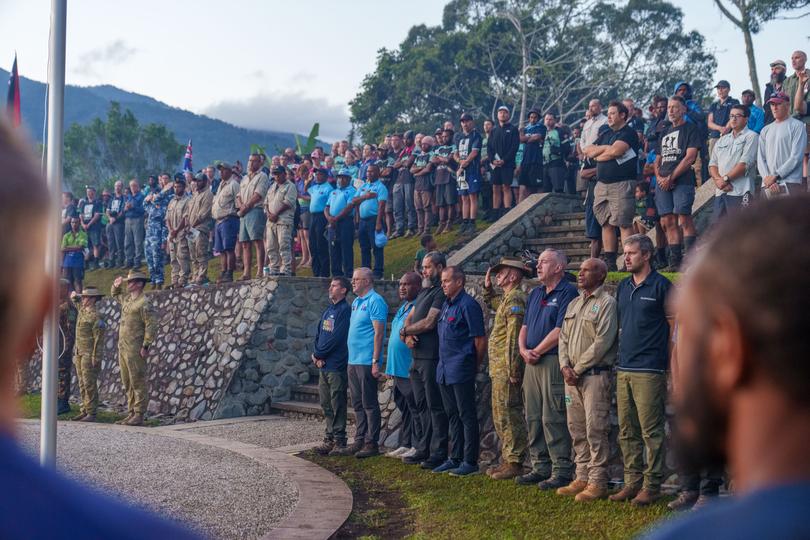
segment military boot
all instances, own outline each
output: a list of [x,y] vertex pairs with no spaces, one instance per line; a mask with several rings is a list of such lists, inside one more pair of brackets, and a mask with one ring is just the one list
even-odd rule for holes
[[85,417],[88,415],[82,411],[80,414],[76,416],[71,419],[73,421],[80,421]]
[[127,416],[115,422],[114,423],[114,424],[121,425],[126,425],[129,420],[133,417],[134,413],[128,413]]
[[676,499],[670,502],[667,506],[670,510],[677,511],[685,511],[691,509],[695,504],[699,497],[699,491],[684,490],[679,493]]
[[632,499],[631,504],[634,506],[640,507],[647,506],[655,502],[661,497],[660,490],[648,488],[644,488]]
[[314,448],[315,452],[321,455],[328,455],[332,450],[335,446],[334,440],[329,439],[325,439],[322,444]]
[[142,414],[136,413],[131,418],[125,422],[125,425],[132,426],[142,426],[144,423],[144,418]]
[[557,489],[557,495],[570,496],[574,496],[583,491],[587,488],[588,484],[586,481],[580,480],[575,480],[566,486]]
[[359,459],[371,457],[376,456],[380,454],[377,444],[371,443],[366,443],[360,451],[355,454],[355,457]]
[[353,440],[355,441],[351,445],[347,447],[348,449],[348,454],[353,455],[360,451],[363,447],[364,441],[361,439],[357,440]]
[[597,500],[605,498],[607,495],[607,488],[599,485],[588,483],[586,488],[575,496],[575,501],[581,502],[585,502]]
[[338,456],[346,456],[351,455],[350,450],[345,441],[337,441],[334,445],[332,449],[327,456],[333,457]]
[[96,415],[92,414],[88,414],[79,420],[81,422],[88,422],[93,423],[91,422],[96,422]]
[[622,502],[630,500],[634,498],[640,492],[641,486],[637,484],[626,484],[621,490],[613,494],[608,497],[610,501],[617,502]]
[[518,463],[508,463],[498,471],[492,473],[491,478],[494,480],[505,480],[512,479],[521,475],[523,471],[522,465]]
[[497,472],[503,469],[507,464],[506,463],[502,463],[497,465],[494,464],[487,468],[486,472],[485,474],[490,477],[496,472]]

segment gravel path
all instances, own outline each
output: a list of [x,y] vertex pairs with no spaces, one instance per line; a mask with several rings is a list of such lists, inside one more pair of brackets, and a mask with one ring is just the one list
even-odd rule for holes
[[[133,503],[175,518],[215,538],[231,539],[256,538],[267,532],[293,510],[299,498],[296,486],[277,470],[235,453],[224,450],[160,436],[106,428],[102,426],[73,425],[60,422],[58,429],[58,466],[68,474],[90,485],[108,490]],[[18,425],[20,439],[36,456],[39,440],[39,424],[27,423]],[[295,428],[288,425],[285,429],[294,434]],[[273,440],[281,443],[280,435]]]
[[[201,422],[201,427],[184,430],[204,435],[238,441],[268,448],[276,448],[312,442],[319,443],[324,437],[324,425],[323,421],[291,419],[282,417],[274,417],[273,419],[260,421],[208,426]],[[347,429],[349,438],[354,437],[354,425],[349,425]]]

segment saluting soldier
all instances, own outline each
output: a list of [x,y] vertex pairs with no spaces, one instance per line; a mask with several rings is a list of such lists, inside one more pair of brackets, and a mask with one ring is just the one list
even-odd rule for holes
[[133,426],[142,425],[148,402],[146,357],[156,334],[156,319],[149,300],[143,292],[144,286],[149,279],[145,274],[137,271],[131,271],[126,279],[128,295],[124,292],[122,286],[124,278],[120,276],[115,279],[110,294],[121,306],[121,314],[119,326],[119,362],[123,387],[127,397],[128,416],[117,423]]
[[98,397],[97,380],[101,364],[102,346],[106,325],[97,308],[97,301],[104,295],[96,288],[89,287],[83,290],[81,294],[72,293],[71,298],[78,309],[78,317],[76,322],[74,363],[76,368],[81,398],[81,407],[80,414],[72,420],[87,422],[95,422],[98,406]]
[[[496,480],[514,478],[521,475],[527,447],[527,433],[524,417],[521,382],[523,377],[524,363],[520,355],[518,338],[525,314],[526,296],[520,286],[523,278],[528,274],[528,270],[520,260],[512,258],[504,258],[496,265],[489,269],[485,277],[484,299],[488,306],[496,311],[488,347],[493,423],[501,443],[502,465],[489,467],[487,475]],[[494,272],[496,284],[503,290],[503,295],[496,295],[493,289],[491,276]]]

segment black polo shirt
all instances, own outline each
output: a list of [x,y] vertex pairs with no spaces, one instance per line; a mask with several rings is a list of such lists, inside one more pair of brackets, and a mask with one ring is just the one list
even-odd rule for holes
[[[441,310],[446,298],[440,285],[436,284],[428,288],[422,289],[415,300],[411,318],[411,325],[426,318],[431,308]],[[431,360],[438,361],[439,353],[439,346],[437,329],[435,327],[433,330],[423,333],[417,335],[418,341],[412,350],[412,356],[414,359]]]
[[608,161],[597,161],[597,181],[607,184],[636,179],[638,171],[638,156],[640,148],[640,142],[636,131],[630,126],[626,124],[615,132],[612,128],[598,136],[596,144],[610,146],[617,141],[625,142],[629,148],[621,157]]
[[636,287],[631,276],[621,281],[617,291],[618,314],[620,331],[617,369],[623,371],[652,372],[665,372],[669,366],[669,336],[670,328],[667,321],[666,302],[672,286],[670,280],[653,270],[645,280]]

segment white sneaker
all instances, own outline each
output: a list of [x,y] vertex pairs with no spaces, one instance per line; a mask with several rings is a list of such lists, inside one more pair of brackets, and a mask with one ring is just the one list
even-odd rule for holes
[[407,447],[398,447],[398,448],[392,451],[385,454],[386,457],[399,458],[404,453],[408,451],[410,449]]
[[413,447],[406,452],[397,456],[402,459],[403,459],[411,457],[417,454],[417,449]]

